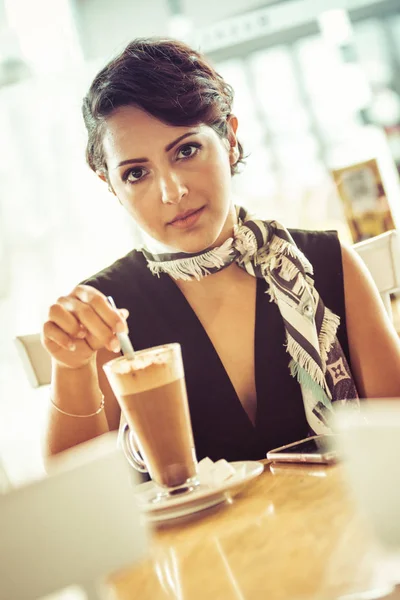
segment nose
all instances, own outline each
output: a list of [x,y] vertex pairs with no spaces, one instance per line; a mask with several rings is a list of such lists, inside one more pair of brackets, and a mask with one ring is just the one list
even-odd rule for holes
[[188,191],[186,186],[178,175],[174,171],[169,171],[161,176],[160,179],[161,203],[166,204],[179,204],[183,198],[187,195]]

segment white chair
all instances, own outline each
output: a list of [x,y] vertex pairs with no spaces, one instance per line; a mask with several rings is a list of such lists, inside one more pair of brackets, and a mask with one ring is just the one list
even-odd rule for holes
[[15,337],[15,343],[27,377],[32,387],[38,387],[50,384],[51,378],[51,360],[49,355],[41,343],[40,336],[37,332],[34,334],[22,335]]
[[87,598],[91,600],[103,597],[105,579],[110,573],[132,565],[148,553],[148,532],[138,508],[134,493],[135,474],[124,459],[121,451],[116,448],[116,433],[110,433],[66,452],[55,460],[59,465],[48,477],[14,490],[0,497],[0,600],[35,600],[76,584],[85,590]]
[[370,272],[379,291],[389,316],[392,318],[392,312],[390,295],[400,290],[400,245],[399,234],[397,230],[392,230],[354,245],[353,247],[362,259]]
[[0,455],[0,494],[2,494],[8,492],[11,488],[11,483],[6,470],[4,466]]

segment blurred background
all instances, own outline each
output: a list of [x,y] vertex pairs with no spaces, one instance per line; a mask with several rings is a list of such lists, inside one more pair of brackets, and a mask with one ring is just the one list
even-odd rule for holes
[[114,261],[137,243],[135,230],[112,195],[84,163],[85,133],[80,110],[81,100],[94,74],[134,37],[158,35],[183,39],[206,54],[236,91],[235,112],[239,119],[239,135],[248,156],[246,168],[234,180],[235,191],[243,204],[263,217],[279,219],[289,227],[338,230],[342,240],[358,241],[399,224],[400,201],[400,0],[146,0],[0,0],[0,456],[15,483],[41,471],[40,436],[45,417],[48,389],[30,387],[14,343],[15,335],[39,332],[50,304],[60,295],[69,292],[76,283]]

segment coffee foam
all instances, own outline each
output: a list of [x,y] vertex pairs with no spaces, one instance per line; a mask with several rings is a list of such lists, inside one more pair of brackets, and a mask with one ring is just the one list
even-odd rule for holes
[[119,395],[123,395],[142,392],[169,384],[178,379],[183,378],[184,374],[182,365],[180,361],[175,360],[175,355],[167,354],[161,349],[146,353],[138,353],[131,359],[123,358],[112,365],[106,371],[115,394]]

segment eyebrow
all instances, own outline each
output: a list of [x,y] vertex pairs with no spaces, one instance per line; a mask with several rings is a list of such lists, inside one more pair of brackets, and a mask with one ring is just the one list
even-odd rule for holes
[[[168,152],[181,141],[186,138],[193,135],[200,133],[199,130],[194,130],[184,134],[180,136],[176,139],[168,144],[165,148],[165,152]],[[141,157],[139,158],[135,158],[124,160],[117,164],[118,165],[114,168],[118,168],[124,165],[130,164],[139,163],[149,162],[149,159],[145,157]]]

